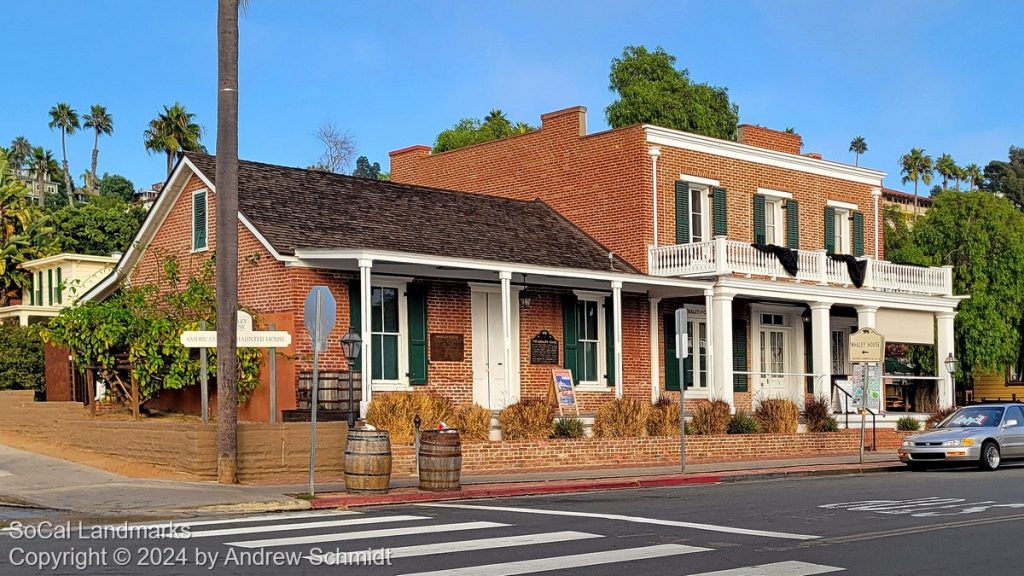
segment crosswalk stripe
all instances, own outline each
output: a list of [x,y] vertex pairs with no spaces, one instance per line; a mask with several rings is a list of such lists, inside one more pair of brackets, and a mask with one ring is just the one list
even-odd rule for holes
[[430,503],[416,504],[422,507],[450,508],[502,512],[511,512],[546,515],[595,518],[655,525],[678,527],[717,532],[796,540],[815,540],[820,536],[748,529],[735,527],[649,518],[612,514],[525,508],[460,504]]
[[[310,518],[321,517],[348,516],[361,513],[352,511],[336,510],[314,510],[305,512],[280,513],[242,517],[222,518],[209,520],[189,521],[166,520],[168,521],[139,524],[128,524],[132,528],[140,528],[163,527],[171,525],[175,527],[188,527],[205,526],[222,524],[243,523]],[[117,524],[109,526],[120,526]]]
[[711,550],[706,548],[675,544],[662,544],[653,546],[570,555],[475,566],[409,574],[403,576],[478,576],[482,574],[489,576],[511,576],[556,570],[634,561],[645,559],[680,555]]
[[787,561],[783,562],[773,563],[695,574],[690,576],[810,576],[835,572],[844,571],[844,568],[809,563],[797,561]]
[[[571,531],[560,531],[556,532],[456,541],[388,548],[388,557],[392,559],[444,554],[521,546],[599,538],[603,535]],[[329,565],[343,563],[343,559],[353,557],[364,550],[345,552],[336,552],[312,556],[308,559],[314,560],[316,565],[323,564]]]
[[371,530],[355,532],[326,534],[235,542],[226,543],[226,545],[244,548],[262,548],[332,542],[422,534],[431,533],[439,533],[468,530],[505,527],[509,524],[478,521],[474,522],[434,525],[423,525],[399,528]]
[[174,537],[187,539],[202,537],[225,536],[244,534],[325,528],[395,522],[422,520],[427,520],[432,518],[424,516],[396,515],[394,516],[368,517],[361,517],[342,520],[337,520],[266,525],[208,530],[204,531],[195,531],[188,534]]

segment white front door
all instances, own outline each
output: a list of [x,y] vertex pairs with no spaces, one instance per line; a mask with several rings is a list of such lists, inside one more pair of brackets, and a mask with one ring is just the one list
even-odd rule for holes
[[758,341],[760,361],[759,372],[761,373],[758,378],[760,395],[765,398],[790,398],[789,379],[785,374],[789,371],[789,354],[787,343],[789,331],[781,328],[765,327],[760,330]]
[[[518,371],[518,328],[518,306],[512,305],[512,367],[511,372],[513,382],[506,382],[504,362],[504,342],[502,330],[501,292],[474,290],[472,294],[473,354],[473,398],[475,403],[492,410],[499,410],[519,400]],[[513,303],[518,303],[518,299],[513,297]]]

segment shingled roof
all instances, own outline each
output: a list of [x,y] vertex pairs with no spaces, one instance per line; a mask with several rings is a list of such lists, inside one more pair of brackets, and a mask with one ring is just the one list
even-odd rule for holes
[[[603,271],[612,270],[607,249],[541,201],[525,201],[408,185],[240,160],[238,174],[240,211],[281,255],[294,255],[297,249],[351,249],[380,250],[531,265]],[[213,183],[215,176],[215,157],[189,152],[186,157]],[[614,271],[638,273],[633,267],[614,256]]]

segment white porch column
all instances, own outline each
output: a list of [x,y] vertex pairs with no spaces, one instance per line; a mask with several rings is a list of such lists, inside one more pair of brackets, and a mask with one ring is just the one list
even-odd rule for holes
[[815,375],[814,380],[815,396],[828,401],[831,395],[831,337],[830,314],[831,304],[822,302],[810,302],[812,342],[812,371]]
[[372,352],[371,347],[372,341],[371,330],[372,290],[371,279],[372,259],[359,259],[358,264],[360,272],[360,307],[362,350],[360,355],[361,367],[361,387],[360,416],[366,418],[368,405],[372,399]]
[[858,329],[867,328],[875,328],[876,324],[876,314],[879,307],[877,306],[872,306],[865,305],[856,307],[858,318]]
[[506,398],[509,396],[512,374],[512,354],[511,299],[511,271],[500,271],[499,276],[501,287],[502,329],[503,349],[503,368]]
[[[706,375],[707,383],[713,384],[715,382],[714,377],[714,348],[712,344],[715,332],[714,325],[715,320],[712,314],[714,289],[704,289],[705,305],[706,338],[704,354],[705,354],[707,370]],[[697,350],[699,345],[699,333],[697,334],[698,339],[694,344],[694,350]],[[710,396],[710,391],[714,386],[708,386]]]
[[611,281],[613,313],[614,362],[615,388],[616,398],[622,398],[624,389],[623,376],[622,326],[622,281]]
[[953,406],[955,397],[954,390],[954,375],[949,373],[945,366],[945,360],[950,354],[954,354],[954,324],[955,312],[940,312],[935,314],[937,325],[936,368],[937,375],[942,379],[938,381],[937,399],[938,407],[942,409]]
[[712,296],[712,315],[717,325],[714,331],[712,364],[713,368],[713,385],[709,395],[713,399],[722,400],[734,407],[733,383],[732,308],[733,294],[717,292]]
[[[650,360],[651,382],[651,398],[652,402],[656,402],[660,396],[661,385],[660,380],[660,320],[659,309],[660,297],[649,297],[649,318],[650,340]],[[671,359],[666,359],[667,363]]]

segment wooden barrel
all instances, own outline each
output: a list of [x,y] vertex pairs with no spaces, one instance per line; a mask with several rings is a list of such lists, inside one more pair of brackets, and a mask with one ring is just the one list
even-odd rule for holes
[[391,445],[388,431],[352,429],[348,431],[344,462],[346,491],[356,493],[387,493],[389,485],[392,465]]
[[460,486],[460,477],[462,460],[460,436],[458,430],[427,430],[421,432],[419,457],[419,486],[421,490],[434,491],[445,491],[458,490]]

